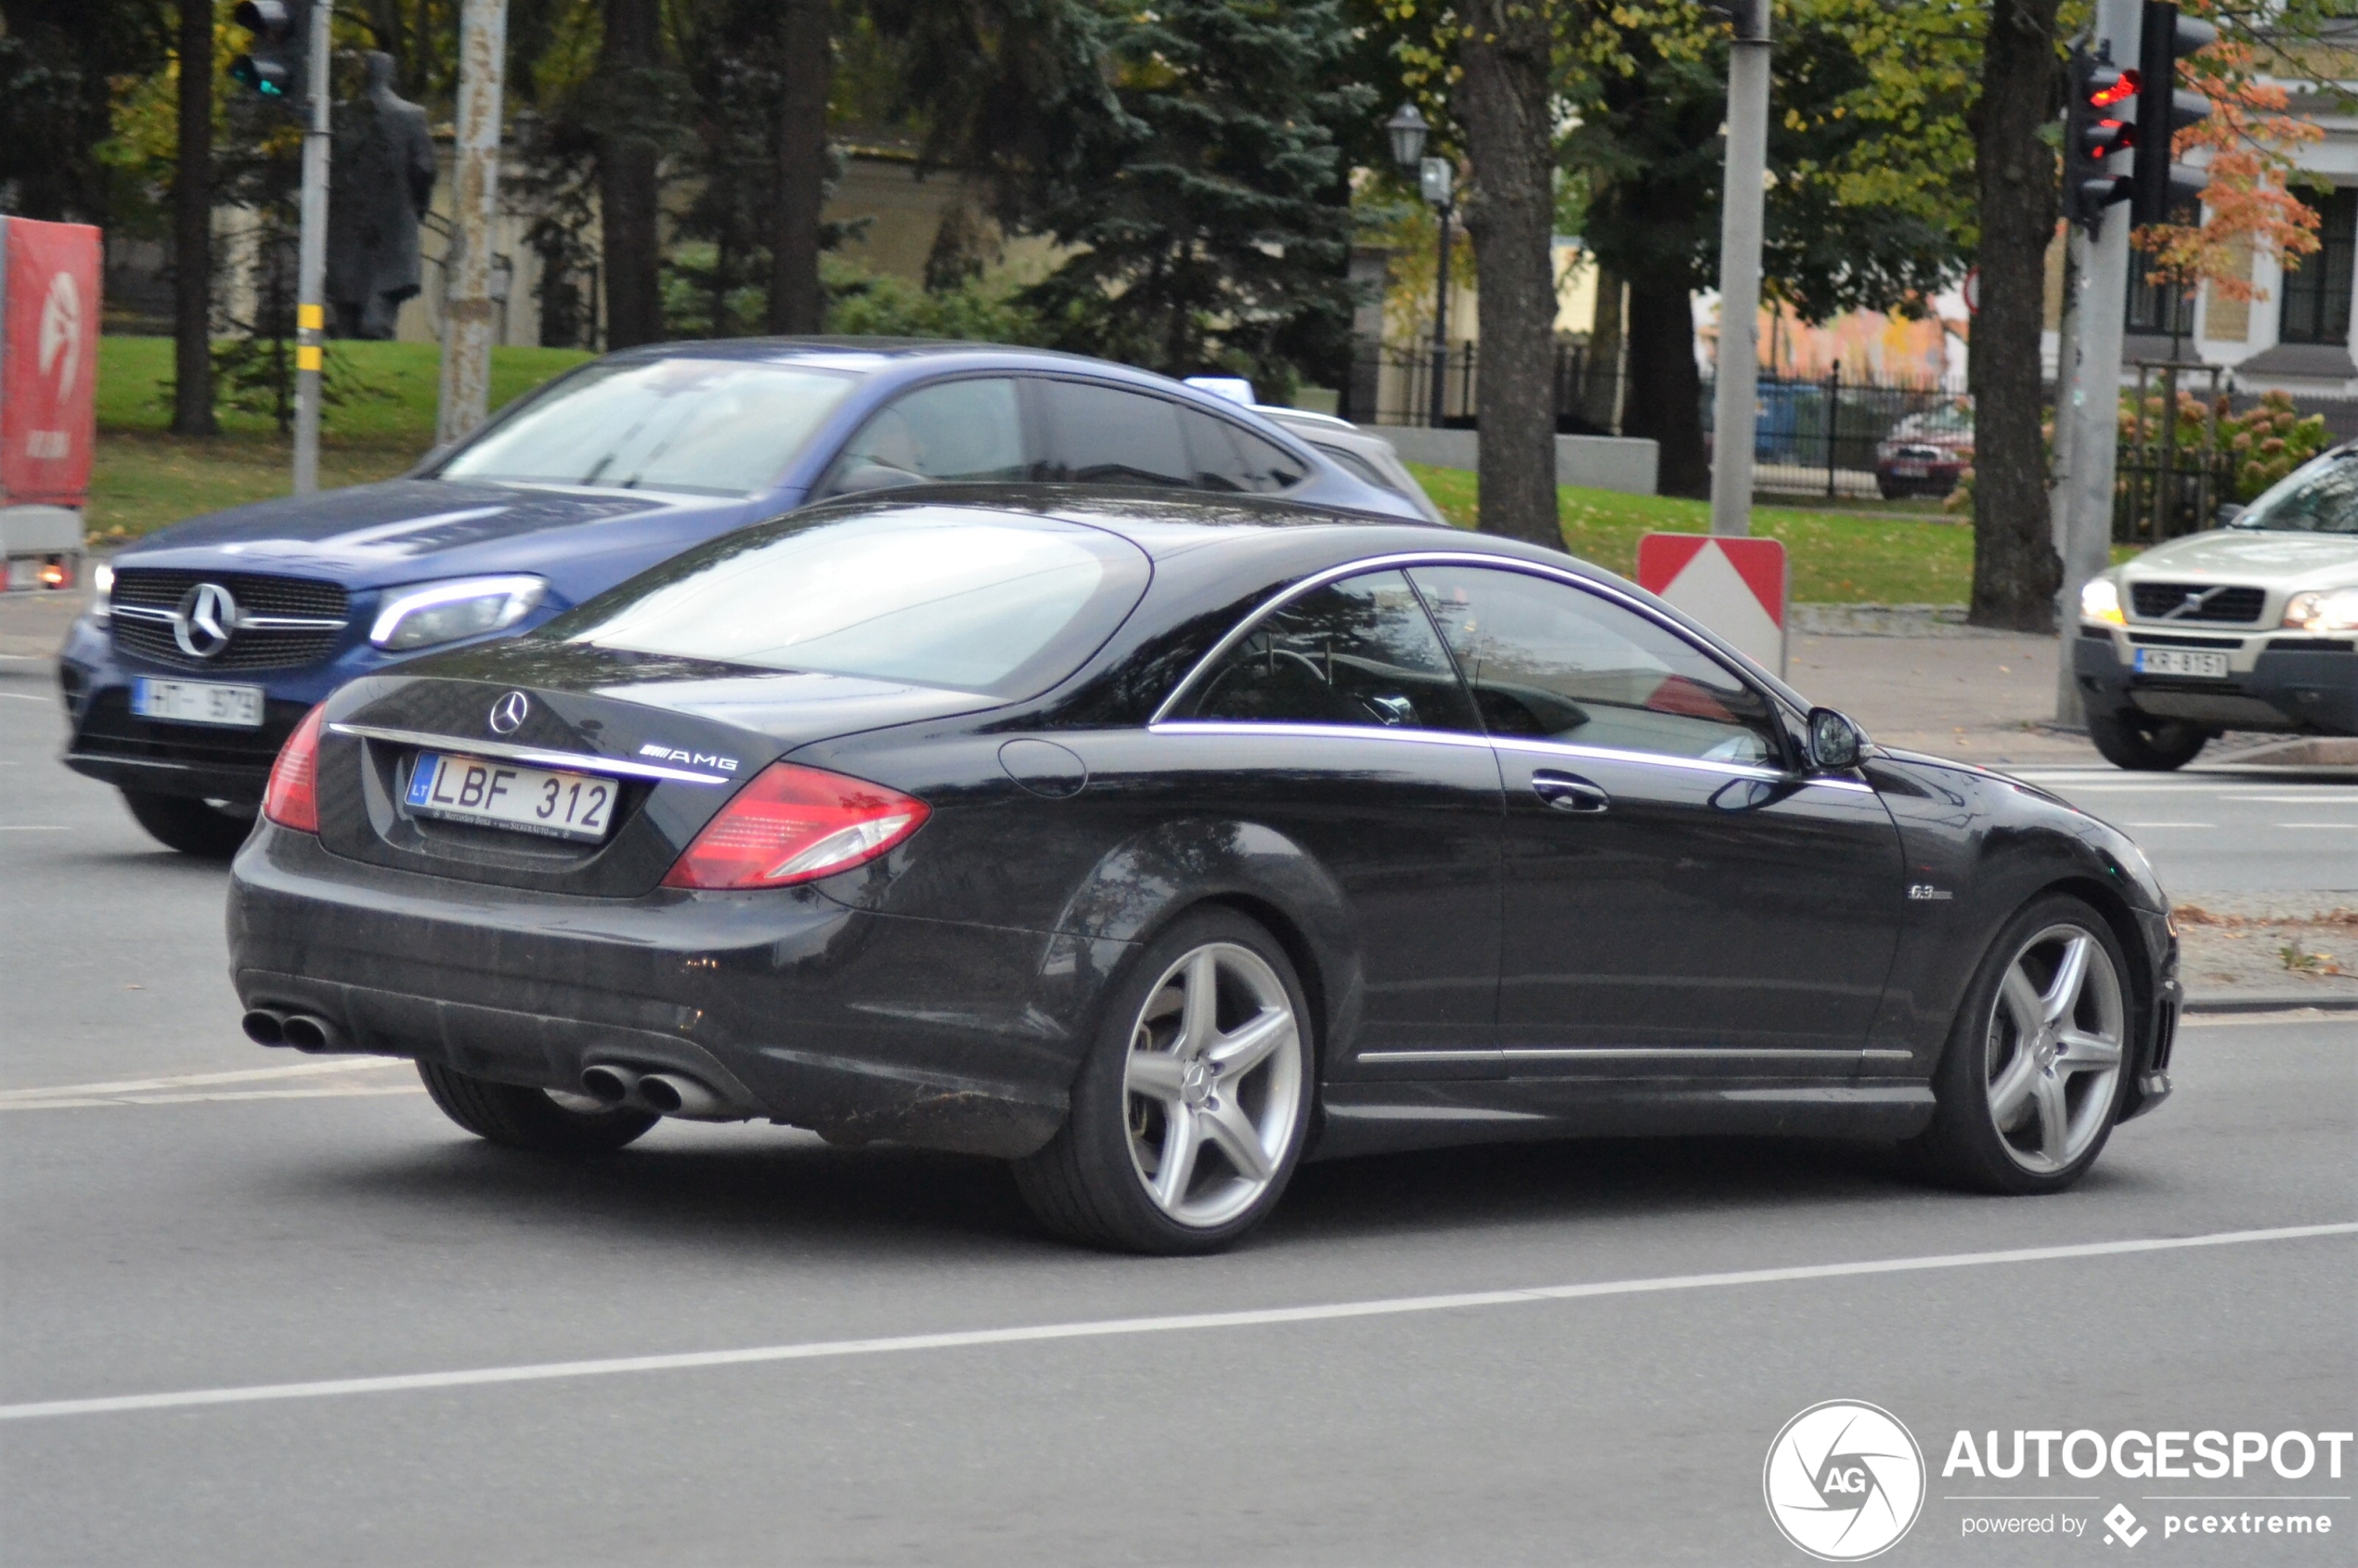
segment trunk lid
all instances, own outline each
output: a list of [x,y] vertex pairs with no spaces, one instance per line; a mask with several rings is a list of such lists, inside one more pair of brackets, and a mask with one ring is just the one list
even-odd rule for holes
[[[996,706],[988,696],[853,678],[787,672],[525,642],[502,645],[498,654],[434,660],[437,673],[370,677],[351,683],[331,698],[320,746],[318,792],[322,845],[332,853],[372,863],[465,881],[597,898],[634,898],[653,891],[688,844],[742,784],[788,751],[818,740]],[[613,789],[594,839],[559,837],[531,823],[499,825],[453,814],[476,803],[447,795],[447,810],[411,795],[428,754],[490,764],[518,786],[538,774],[581,775]]]

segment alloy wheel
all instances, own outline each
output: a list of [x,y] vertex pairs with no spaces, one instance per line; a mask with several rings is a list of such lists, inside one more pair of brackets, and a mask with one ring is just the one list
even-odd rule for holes
[[2008,966],[1987,1029],[1985,1063],[1989,1110],[2008,1156],[2024,1170],[2047,1174],[2066,1168],[2085,1154],[2105,1129],[2122,1066],[2126,1018],[2121,982],[2105,947],[2094,935],[2076,924],[2057,924],[2037,933],[2023,945]]
[[1270,965],[1243,945],[1218,941],[1193,949],[1173,964],[1152,988],[1134,1025],[1124,1069],[1125,1110],[1132,1163],[1151,1201],[1168,1217],[1189,1227],[1213,1228],[1241,1214],[1268,1188],[1284,1164],[1295,1134],[1302,1083],[1299,1022],[1286,987]]

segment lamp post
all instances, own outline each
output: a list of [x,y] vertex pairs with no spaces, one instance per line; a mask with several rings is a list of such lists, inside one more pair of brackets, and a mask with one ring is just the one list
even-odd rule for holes
[[1454,166],[1448,159],[1422,155],[1431,127],[1414,103],[1404,103],[1385,123],[1393,156],[1400,168],[1417,171],[1421,197],[1437,211],[1439,229],[1436,301],[1429,420],[1432,427],[1440,428],[1445,420],[1447,354],[1446,326],[1450,253],[1450,227],[1454,206]]

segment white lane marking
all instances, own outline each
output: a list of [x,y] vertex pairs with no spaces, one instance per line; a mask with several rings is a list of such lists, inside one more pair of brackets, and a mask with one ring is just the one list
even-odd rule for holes
[[[0,693],[0,698],[38,703],[47,706],[57,706],[57,699],[52,697],[31,695],[22,693]],[[20,655],[10,655],[14,657],[31,657]]]
[[2358,821],[2322,821],[2318,822],[2289,822],[2271,824],[2281,828],[2291,829],[2337,828],[2358,828]]
[[409,1067],[407,1058],[367,1056],[304,1062],[278,1067],[206,1072],[0,1091],[0,1104],[66,1095],[84,1096],[173,1091],[201,1085],[254,1082],[301,1076]]
[[306,1099],[423,1094],[427,1092],[421,1083],[382,1086],[343,1086],[306,1089],[236,1091],[189,1094],[60,1098],[34,1101],[0,1103],[0,1112],[131,1106],[153,1106],[280,1099]]
[[0,1405],[0,1421],[426,1390],[1082,1339],[1250,1328],[1485,1308],[1538,1302],[2178,1251],[2264,1242],[2358,1235],[2358,1221],[2002,1251],[1237,1311],[1126,1318],[446,1371]]
[[2144,829],[2206,829],[2215,827],[2213,823],[2196,822],[2164,822],[2146,821],[2143,822],[2125,822],[2119,824],[2127,827]]
[[2338,786],[2319,786],[2309,793],[2298,794],[2222,794],[2221,800],[2243,802],[2284,803],[2309,805],[2344,803],[2358,808],[2358,795]]
[[[2181,1013],[2180,1028],[2322,1023],[2329,1018],[2348,1018],[2349,1013],[2339,1010],[2329,1011],[2323,1007],[2295,1007],[2279,1010],[2236,1014],[2203,1014]],[[2352,1030],[2343,1036],[2346,1043],[2358,1044],[2358,1030]]]

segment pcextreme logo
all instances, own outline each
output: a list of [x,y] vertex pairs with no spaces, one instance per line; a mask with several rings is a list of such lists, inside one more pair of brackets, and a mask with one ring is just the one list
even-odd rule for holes
[[1915,1523],[1924,1499],[1926,1468],[1920,1449],[1904,1425],[1881,1407],[1853,1400],[1832,1400],[1809,1407],[1790,1419],[1772,1441],[1764,1468],[1764,1495],[1770,1516],[1785,1537],[1807,1555],[1827,1562],[1848,1562],[1875,1557],[1903,1538]]

